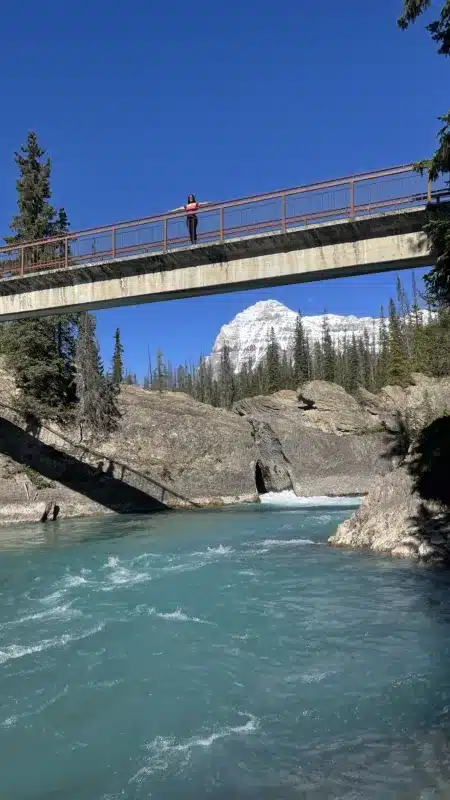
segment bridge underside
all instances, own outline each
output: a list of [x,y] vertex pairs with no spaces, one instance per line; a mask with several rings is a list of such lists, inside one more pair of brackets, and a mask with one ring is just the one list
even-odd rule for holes
[[418,208],[341,220],[211,244],[202,244],[192,247],[113,260],[98,261],[0,280],[0,321],[55,313],[129,305],[251,289],[425,266],[431,263],[431,253],[422,229],[425,219],[425,206]]

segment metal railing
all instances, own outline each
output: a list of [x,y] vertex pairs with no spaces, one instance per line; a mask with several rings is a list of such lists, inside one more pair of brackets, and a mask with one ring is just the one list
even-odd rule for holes
[[[426,175],[419,175],[411,164],[295,188],[218,203],[209,203],[198,210],[198,242],[214,244],[244,237],[273,232],[283,233],[302,226],[395,210],[410,208],[428,202],[433,198],[447,192],[442,188],[432,186]],[[113,260],[119,261],[131,256],[163,253],[190,246],[184,210],[67,234],[59,237],[0,248],[0,278],[15,277],[35,272]]]

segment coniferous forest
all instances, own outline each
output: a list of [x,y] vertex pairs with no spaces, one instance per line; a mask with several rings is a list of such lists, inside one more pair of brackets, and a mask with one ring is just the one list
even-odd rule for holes
[[[165,361],[161,350],[157,351],[155,369],[149,362],[149,371],[144,380],[144,388],[156,391],[183,391],[200,401],[229,409],[234,402],[245,397],[268,394],[285,389],[297,389],[303,382],[319,379],[338,383],[351,393],[355,393],[360,386],[374,393],[387,384],[408,385],[412,372],[421,372],[431,377],[439,377],[450,374],[450,311],[443,309],[433,311],[429,308],[424,308],[413,277],[410,301],[401,281],[397,280],[397,297],[388,301],[387,310],[380,308],[380,326],[365,330],[361,336],[350,335],[341,339],[339,344],[333,343],[326,315],[324,316],[321,340],[312,343],[306,333],[300,313],[290,352],[280,350],[274,329],[264,360],[256,365],[248,362],[238,375],[234,373],[229,347],[224,347],[219,368],[214,371],[208,359],[202,356],[198,362],[175,367]],[[135,383],[135,376],[127,375],[127,382]]]

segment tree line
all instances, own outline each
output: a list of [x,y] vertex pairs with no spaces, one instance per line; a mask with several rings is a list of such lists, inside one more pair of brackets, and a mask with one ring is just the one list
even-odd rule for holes
[[413,275],[411,302],[401,282],[397,279],[397,298],[389,300],[387,313],[381,308],[379,326],[367,329],[360,335],[344,335],[338,343],[333,341],[328,320],[325,313],[320,340],[312,341],[306,332],[301,312],[298,316],[292,344],[288,350],[281,349],[273,328],[264,359],[255,365],[250,359],[236,375],[234,370],[230,348],[225,344],[221,353],[219,365],[213,368],[211,360],[202,356],[198,362],[174,367],[164,361],[162,350],[157,350],[155,370],[150,367],[144,382],[144,388],[155,391],[183,391],[201,402],[229,409],[237,401],[246,397],[269,394],[284,389],[295,389],[308,380],[325,380],[337,383],[354,395],[360,386],[374,393],[387,384],[404,386],[410,383],[412,372],[421,372],[431,377],[440,377],[450,374],[450,312],[442,307],[434,313],[430,308],[422,309]]

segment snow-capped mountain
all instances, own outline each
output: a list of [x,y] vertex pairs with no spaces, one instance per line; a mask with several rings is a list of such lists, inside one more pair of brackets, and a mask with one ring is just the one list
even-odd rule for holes
[[[212,365],[214,372],[218,370],[224,345],[230,347],[230,355],[235,371],[239,372],[250,359],[255,367],[264,357],[269,343],[272,327],[280,349],[290,352],[293,346],[294,334],[298,314],[276,300],[259,301],[236,315],[232,321],[222,327],[216,339],[211,353],[208,359]],[[378,332],[380,321],[369,317],[343,316],[330,314],[327,317],[332,339],[337,345],[345,336],[362,335],[366,329],[370,336]],[[324,315],[303,316],[304,329],[312,342],[321,339]]]

